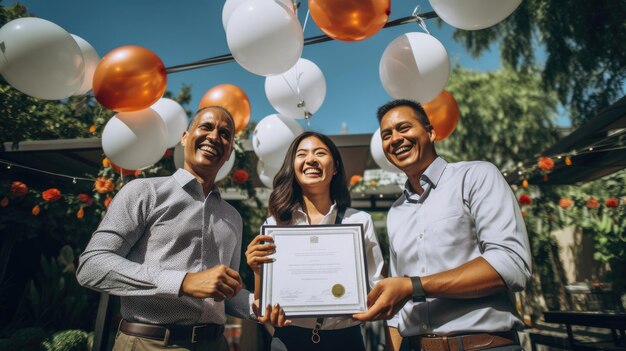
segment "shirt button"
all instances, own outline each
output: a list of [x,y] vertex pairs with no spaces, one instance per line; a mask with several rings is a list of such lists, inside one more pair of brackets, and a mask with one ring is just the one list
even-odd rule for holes
[[422,268],[421,271],[421,273],[425,273],[426,270],[424,269],[426,268]]
[[428,329],[428,325],[424,323],[421,325],[421,328],[425,330]]
[[423,237],[423,233],[420,233],[419,235],[419,239],[422,239]]

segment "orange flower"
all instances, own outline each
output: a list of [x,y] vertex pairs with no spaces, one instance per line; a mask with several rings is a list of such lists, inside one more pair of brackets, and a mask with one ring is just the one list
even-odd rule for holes
[[112,197],[108,196],[104,199],[103,203],[106,208],[108,208],[111,201],[112,201]]
[[522,185],[523,188],[528,188],[529,184],[530,183],[526,180],[523,180]]
[[8,206],[9,202],[8,196],[7,198],[6,196],[1,200],[0,201],[0,207],[4,207]]
[[61,197],[61,193],[59,189],[55,188],[51,188],[42,192],[42,199],[48,202],[53,202],[58,201]]
[[34,216],[38,216],[40,212],[40,209],[39,205],[35,205],[32,210],[33,211],[31,211]]
[[92,205],[93,201],[94,201],[92,197],[91,198],[88,194],[82,193],[81,193],[77,195],[76,198],[79,202],[83,203],[89,206]]
[[605,204],[607,207],[612,208],[616,208],[619,206],[619,202],[617,198],[613,197],[606,199]]
[[111,179],[104,177],[98,177],[94,183],[94,186],[97,192],[102,194],[103,193],[108,193],[114,190],[115,186],[115,184]]
[[243,169],[236,169],[232,174],[232,178],[234,183],[239,184],[244,184],[248,181],[249,177],[249,176],[248,172]]
[[540,157],[537,165],[541,170],[545,172],[549,172],[553,170],[554,166],[554,161],[552,158],[548,157]]
[[528,205],[532,204],[532,198],[527,194],[521,194],[518,200],[520,204],[520,205],[525,206],[523,205]]
[[110,160],[106,157],[102,160],[102,166],[106,168],[107,168],[111,166],[111,164]]
[[23,196],[27,194],[29,189],[28,188],[25,184],[19,181],[13,181],[11,185],[11,192],[13,196],[18,197]]
[[598,208],[600,204],[598,200],[593,197],[592,197],[587,200],[586,205],[589,209],[594,209]]
[[568,156],[566,156],[565,160],[565,164],[566,166],[570,166],[572,165],[572,161],[570,157]]
[[358,175],[353,175],[350,180],[350,185],[353,186],[360,182],[362,180],[362,176]]
[[526,213],[523,209],[521,212],[522,217],[526,217]]
[[95,133],[97,129],[96,125],[91,125],[89,128],[89,132],[91,133]]
[[377,185],[377,181],[375,180],[371,180],[370,182],[370,186],[372,187],[376,187]]
[[560,207],[564,209],[568,209],[572,207],[573,206],[573,202],[571,199],[567,198],[561,198],[559,201],[559,207]]
[[83,207],[80,207],[80,208],[76,215],[79,220],[81,220],[84,216],[84,211]]
[[142,171],[140,170],[135,170],[133,173],[134,176],[137,177],[141,176],[142,175]]

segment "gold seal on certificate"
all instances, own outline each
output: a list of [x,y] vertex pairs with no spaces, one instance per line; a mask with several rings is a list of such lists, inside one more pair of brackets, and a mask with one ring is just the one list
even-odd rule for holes
[[336,285],[333,285],[331,290],[334,297],[339,298],[343,296],[345,292],[345,289],[343,285],[339,284],[334,284]]

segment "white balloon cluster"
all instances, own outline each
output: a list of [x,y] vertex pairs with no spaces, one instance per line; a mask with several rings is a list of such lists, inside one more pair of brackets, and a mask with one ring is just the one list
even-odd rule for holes
[[125,169],[133,170],[147,167],[159,161],[167,149],[179,144],[183,133],[187,127],[187,116],[184,110],[176,101],[166,98],[162,98],[149,108],[133,112],[123,112],[117,114],[109,120],[105,126],[102,137],[102,147],[107,157],[115,164]]
[[59,26],[49,21],[40,18],[26,17],[10,21],[0,28],[1,57],[0,62],[0,73],[11,86],[27,95],[37,98],[50,100],[63,99],[75,95],[81,95],[86,93],[90,90],[94,71],[100,59],[94,48],[82,38],[72,35]]

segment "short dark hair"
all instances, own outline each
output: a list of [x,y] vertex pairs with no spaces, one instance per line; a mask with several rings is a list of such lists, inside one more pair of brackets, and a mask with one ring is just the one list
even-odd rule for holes
[[330,198],[336,202],[339,209],[345,209],[350,205],[351,199],[343,163],[341,156],[338,149],[332,140],[327,135],[312,131],[306,131],[295,138],[289,147],[282,166],[276,175],[273,181],[274,188],[269,199],[269,209],[270,213],[279,224],[292,224],[293,217],[293,213],[297,210],[298,206],[303,207],[302,190],[296,179],[295,170],[293,165],[298,146],[305,139],[311,137],[317,138],[327,146],[333,158],[335,167],[337,173],[333,175],[330,185]]
[[384,115],[394,108],[402,106],[406,106],[412,109],[415,113],[419,122],[427,129],[431,127],[430,122],[424,109],[420,103],[412,100],[406,99],[397,99],[389,102],[385,104],[378,108],[377,113],[377,118],[380,123]]
[[233,135],[234,137],[236,127],[234,119],[231,113],[225,108],[221,106],[213,105],[209,106],[206,106],[201,108],[196,111],[189,123],[187,128],[188,132],[189,130],[195,121],[198,115],[205,110],[209,109],[210,108],[219,110],[223,112],[228,116],[232,123],[233,131]]

